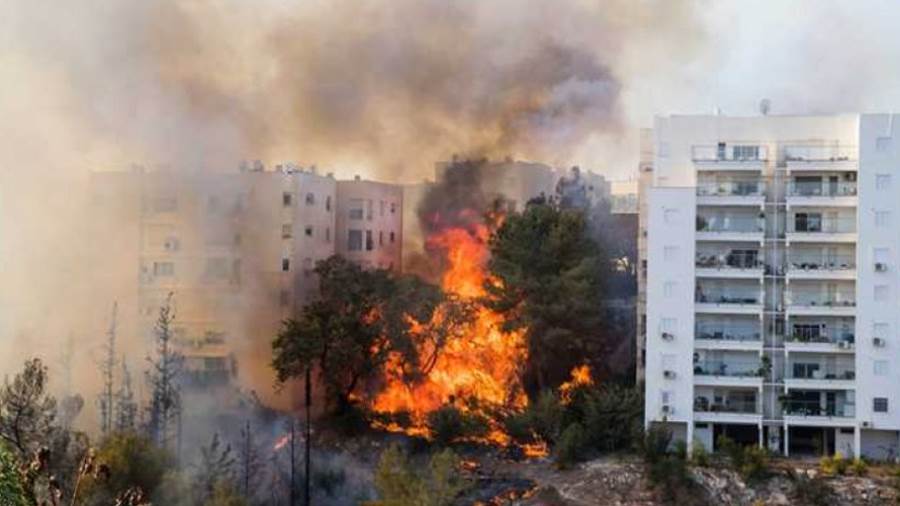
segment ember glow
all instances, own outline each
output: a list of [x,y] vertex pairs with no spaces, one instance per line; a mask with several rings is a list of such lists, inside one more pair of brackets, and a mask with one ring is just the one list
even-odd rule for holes
[[[472,400],[479,406],[507,409],[523,409],[528,403],[519,378],[520,368],[527,358],[523,331],[505,332],[501,330],[502,316],[479,305],[473,322],[464,329],[460,337],[451,339],[441,351],[435,364],[426,378],[417,384],[411,386],[402,380],[402,372],[396,365],[388,367],[385,389],[378,395],[373,404],[374,411],[386,413],[409,412],[413,421],[412,432],[427,436],[428,432],[424,425],[426,414],[458,399]],[[467,228],[459,227],[445,228],[427,238],[428,250],[442,252],[447,263],[441,282],[444,290],[468,299],[476,299],[485,295],[483,286],[487,278],[486,266],[489,258],[487,243],[491,230],[488,225],[478,224]],[[498,444],[508,444],[510,438],[495,426],[487,438]],[[422,356],[429,356],[432,350],[421,350]],[[439,309],[433,318],[443,317]],[[465,403],[456,403],[462,409],[466,409]]]

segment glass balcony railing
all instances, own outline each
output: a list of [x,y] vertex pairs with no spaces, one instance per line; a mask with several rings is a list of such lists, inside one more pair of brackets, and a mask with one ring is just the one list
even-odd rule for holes
[[761,304],[761,295],[733,293],[712,293],[698,292],[695,297],[695,303],[723,304],[731,304],[752,305]]
[[822,270],[829,271],[837,271],[852,270],[856,268],[856,259],[855,255],[829,255],[825,256],[812,254],[797,254],[789,253],[788,265],[791,270],[808,271]]
[[701,396],[695,399],[694,404],[694,412],[700,412],[723,413],[752,414],[759,414],[759,410],[756,400],[730,399],[725,399],[718,402],[714,401],[710,401],[707,397]]
[[735,181],[704,183],[702,182],[697,184],[697,196],[762,196],[763,183],[756,181]]
[[827,146],[813,146],[795,145],[795,146],[785,146],[785,158],[787,162],[796,161],[846,161],[856,159],[856,146],[841,145]]
[[857,196],[857,182],[844,182],[834,183],[826,181],[823,182],[793,182],[789,183],[787,191],[787,196],[804,197],[832,197]]
[[752,377],[761,377],[764,373],[763,367],[759,361],[699,361],[694,363],[694,374],[704,376]]
[[856,301],[851,299],[838,296],[821,296],[817,294],[787,294],[785,299],[788,305],[812,307],[856,307]]
[[786,337],[786,341],[801,343],[829,343],[834,344],[847,343],[852,345],[855,341],[855,336],[853,332],[836,329],[806,328],[794,328]]
[[765,224],[763,220],[756,216],[703,216],[697,215],[696,229],[700,232],[726,232],[747,233],[764,232],[765,228]]
[[787,379],[802,380],[819,380],[823,381],[834,380],[855,380],[855,371],[851,368],[830,370],[805,368],[798,370],[789,368],[785,376]]
[[855,404],[846,402],[837,402],[833,403],[816,401],[792,400],[789,399],[782,401],[783,411],[786,416],[813,416],[836,417],[855,417]]
[[764,267],[764,263],[759,258],[758,252],[750,250],[742,252],[734,252],[725,254],[703,253],[698,253],[695,258],[695,266],[699,268],[730,269],[760,269]]
[[787,231],[791,233],[856,233],[856,218],[829,218],[823,219],[818,216],[799,216],[795,215],[793,219],[789,219],[787,226]]
[[697,325],[695,329],[695,339],[733,341],[758,341],[762,338],[759,330],[755,330],[751,327],[725,324],[705,324],[701,325]]

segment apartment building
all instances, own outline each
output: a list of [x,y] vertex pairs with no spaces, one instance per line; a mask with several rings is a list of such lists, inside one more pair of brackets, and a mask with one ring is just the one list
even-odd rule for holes
[[646,424],[665,423],[679,439],[713,449],[722,434],[746,444],[757,444],[787,455],[835,453],[876,458],[895,458],[900,444],[900,282],[900,127],[894,128],[895,115],[877,114],[822,116],[673,116],[656,118],[652,136],[652,164],[642,163],[640,252],[646,269],[639,278],[646,319],[639,317],[638,350],[646,392]]
[[[109,242],[111,247],[100,249],[99,282],[114,284],[127,308],[132,297],[136,315],[135,332],[150,343],[159,310],[169,293],[174,294],[176,342],[185,357],[188,382],[205,386],[226,383],[240,373],[244,384],[258,384],[260,392],[271,391],[270,343],[284,319],[293,314],[314,296],[317,284],[313,271],[315,263],[339,252],[363,265],[389,268],[400,265],[400,241],[390,242],[391,231],[401,229],[402,198],[394,198],[401,187],[364,181],[337,181],[334,177],[284,163],[269,171],[259,162],[236,171],[200,172],[137,169],[126,172],[98,172],[92,175],[94,239]],[[356,202],[361,201],[370,214],[358,220],[377,223],[376,230],[383,231],[383,242],[376,232],[355,230]]]

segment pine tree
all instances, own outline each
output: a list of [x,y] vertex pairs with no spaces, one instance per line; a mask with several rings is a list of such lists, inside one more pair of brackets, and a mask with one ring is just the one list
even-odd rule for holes
[[257,479],[262,468],[262,461],[251,430],[251,426],[248,420],[240,433],[241,439],[241,443],[238,448],[239,468],[240,468],[241,490],[245,498],[250,499],[255,495],[257,484]]
[[35,358],[25,362],[24,370],[15,376],[12,382],[7,379],[0,392],[0,440],[4,441],[19,454],[19,458],[27,458],[37,447],[51,436],[57,407],[55,399],[47,394],[48,370],[40,359]]
[[218,484],[232,482],[234,478],[235,459],[230,445],[223,446],[218,433],[214,433],[210,444],[201,448],[200,462],[197,466],[197,474],[195,482],[198,487],[197,493],[201,503],[209,499],[215,491]]
[[98,399],[98,405],[100,413],[101,432],[104,436],[109,435],[113,429],[114,415],[114,374],[116,363],[116,336],[117,314],[117,302],[113,302],[112,314],[109,328],[107,332],[107,340],[103,348],[104,356],[100,364],[100,369],[103,379],[103,389]]
[[155,327],[155,357],[147,357],[151,367],[147,374],[147,381],[151,392],[150,403],[148,407],[148,435],[160,448],[168,448],[177,429],[181,406],[180,386],[179,382],[183,358],[175,348],[173,324],[175,320],[175,313],[172,303],[173,294],[169,293],[164,304],[160,307],[159,314]]
[[124,355],[121,360],[122,370],[121,385],[115,395],[115,407],[114,428],[117,433],[132,431],[136,428],[138,406],[134,399],[131,383],[132,381],[131,376]]

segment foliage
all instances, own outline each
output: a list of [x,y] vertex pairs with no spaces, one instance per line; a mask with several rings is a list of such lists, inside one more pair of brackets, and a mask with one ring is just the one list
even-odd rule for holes
[[640,452],[647,468],[647,475],[650,482],[656,489],[662,501],[668,504],[680,506],[699,506],[709,504],[705,491],[694,481],[689,472],[686,457],[686,446],[680,445],[674,452],[670,450],[673,445],[671,432],[661,426],[652,426],[645,433],[640,443]]
[[203,446],[200,451],[200,459],[196,466],[196,475],[194,481],[196,488],[196,496],[202,501],[207,501],[214,497],[217,490],[222,483],[232,483],[234,478],[235,459],[230,445],[223,445],[218,433],[214,433],[209,445]]
[[[472,307],[441,292],[438,288],[412,276],[395,277],[389,271],[378,269],[365,269],[339,256],[334,256],[317,264],[315,271],[319,281],[319,292],[316,300],[305,306],[297,317],[286,321],[273,343],[273,365],[279,382],[299,377],[312,367],[316,368],[325,387],[327,398],[338,413],[349,407],[352,394],[360,387],[384,376],[384,367],[390,357],[400,358],[401,380],[415,382],[429,371],[445,343],[456,334],[462,321],[470,317]],[[418,352],[423,349],[432,349],[432,355],[423,358]],[[431,318],[440,306],[444,318]]]
[[114,397],[114,416],[113,425],[116,432],[121,432],[132,431],[136,429],[138,406],[134,398],[132,387],[132,378],[124,356],[121,361],[121,372],[122,382]]
[[769,475],[769,455],[766,449],[755,446],[743,446],[735,442],[722,434],[717,440],[717,446],[727,455],[730,462],[733,467],[745,480],[752,481],[763,479]]
[[446,449],[431,456],[427,470],[420,471],[410,463],[409,458],[398,446],[392,445],[382,453],[375,474],[375,485],[380,497],[379,506],[450,506],[456,497],[468,487],[468,484],[459,473],[459,459],[451,450]]
[[447,446],[457,441],[484,436],[488,431],[487,420],[475,411],[464,410],[452,404],[448,404],[428,414],[427,423],[435,443],[440,446]]
[[28,506],[24,485],[15,459],[11,453],[7,451],[4,445],[0,443],[0,504],[11,506]]
[[35,358],[25,362],[22,372],[18,373],[11,382],[7,378],[0,392],[0,440],[5,441],[18,455],[20,459],[28,458],[40,445],[52,431],[56,410],[56,400],[46,393],[48,381],[48,369],[39,358]]
[[584,453],[586,443],[588,438],[582,425],[576,422],[568,426],[563,432],[554,448],[554,454],[557,465],[561,468],[567,468],[580,460]]
[[695,440],[691,452],[691,463],[696,466],[701,467],[708,467],[710,464],[710,456],[704,445],[700,442]]
[[156,447],[148,437],[134,433],[120,433],[109,436],[98,450],[96,460],[102,463],[108,470],[108,476],[101,480],[92,478],[85,481],[82,487],[84,500],[83,504],[96,505],[112,504],[115,497],[130,488],[137,487],[151,496],[159,489],[166,471],[173,465],[173,458],[165,451]]
[[172,304],[173,293],[170,293],[160,308],[155,328],[155,356],[147,359],[151,367],[146,374],[151,393],[148,414],[149,419],[148,434],[157,445],[164,448],[168,447],[173,438],[181,408],[180,378],[184,357],[175,349],[174,334],[175,310]]
[[833,456],[824,456],[820,459],[819,468],[823,475],[829,476],[844,475],[846,472],[850,463],[844,457],[840,452],[836,452]]
[[858,457],[853,459],[851,463],[849,464],[848,469],[853,475],[860,477],[865,476],[868,472],[868,465],[865,460]]
[[793,483],[791,497],[798,506],[827,506],[835,504],[835,493],[824,478],[817,476],[812,477],[805,473],[799,473],[789,472],[788,476],[792,479]]
[[232,483],[227,481],[218,481],[215,485],[210,497],[201,504],[204,506],[248,506],[247,499],[243,498]]
[[[488,307],[503,315],[506,330],[520,329],[525,332],[529,358],[525,375],[526,388],[533,397],[548,388],[554,388],[566,380],[571,369],[589,358],[601,358],[606,356],[612,343],[607,334],[603,304],[605,270],[608,264],[600,248],[589,236],[585,214],[581,209],[565,209],[551,201],[540,200],[529,203],[524,212],[510,214],[492,236],[489,243],[491,258],[488,266],[494,278],[485,283]],[[602,360],[594,364],[596,369],[607,364]]]

